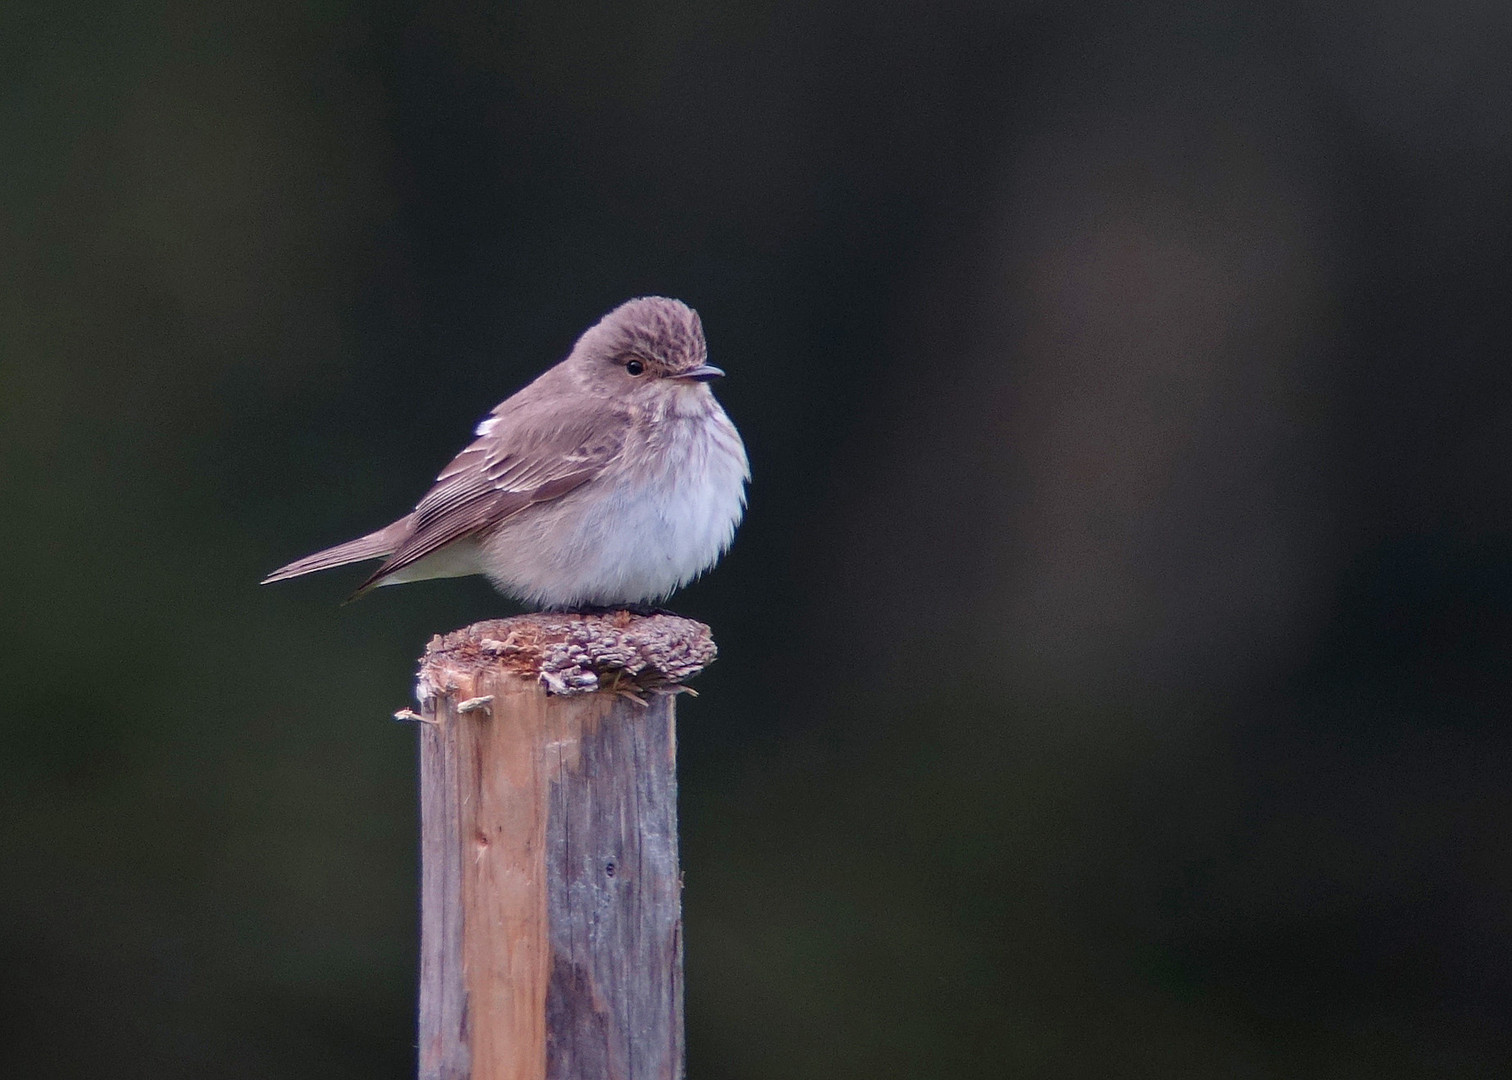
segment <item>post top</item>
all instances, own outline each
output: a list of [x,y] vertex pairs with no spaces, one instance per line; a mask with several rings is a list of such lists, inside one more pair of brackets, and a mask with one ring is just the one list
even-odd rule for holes
[[671,614],[638,615],[617,611],[600,614],[537,613],[480,622],[432,639],[421,662],[416,694],[421,703],[455,688],[458,675],[471,676],[488,667],[500,667],[544,687],[548,695],[581,695],[605,688],[645,692],[670,692],[714,661],[717,651],[708,625]]

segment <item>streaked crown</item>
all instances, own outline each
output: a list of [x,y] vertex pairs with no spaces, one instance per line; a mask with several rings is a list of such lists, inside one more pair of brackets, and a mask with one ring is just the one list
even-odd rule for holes
[[575,350],[600,358],[614,360],[633,355],[640,358],[667,375],[675,375],[701,366],[707,362],[707,347],[700,318],[692,308],[678,300],[655,295],[629,300],[613,310],[582,335]]

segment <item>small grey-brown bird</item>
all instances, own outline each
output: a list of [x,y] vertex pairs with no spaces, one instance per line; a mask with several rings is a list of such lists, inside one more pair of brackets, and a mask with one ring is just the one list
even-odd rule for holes
[[359,589],[431,578],[485,574],[499,590],[532,605],[561,609],[654,604],[709,569],[728,548],[744,511],[749,465],[742,440],[707,384],[724,373],[711,365],[698,313],[676,299],[645,297],[623,303],[582,335],[565,359],[496,407],[476,428],[476,439],[447,466],[411,514],[368,535],[297,560],[269,574],[264,584],[355,562],[384,559]]

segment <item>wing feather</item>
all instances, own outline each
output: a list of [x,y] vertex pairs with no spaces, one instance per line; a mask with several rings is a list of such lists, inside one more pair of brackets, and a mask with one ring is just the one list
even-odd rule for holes
[[581,402],[563,402],[563,408],[520,409],[513,398],[494,411],[495,422],[446,466],[410,518],[410,529],[383,564],[362,584],[364,589],[463,537],[488,531],[530,506],[557,499],[599,476],[623,451],[630,416],[583,408]]

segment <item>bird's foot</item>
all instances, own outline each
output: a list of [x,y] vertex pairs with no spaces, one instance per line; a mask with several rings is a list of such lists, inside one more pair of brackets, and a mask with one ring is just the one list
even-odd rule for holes
[[623,609],[638,617],[665,616],[680,617],[676,613],[665,607],[642,604],[626,605]]
[[663,607],[644,604],[619,604],[615,605],[579,605],[545,609],[544,613],[586,616],[608,616],[623,612],[638,617],[649,617],[659,615],[678,617],[677,613]]

